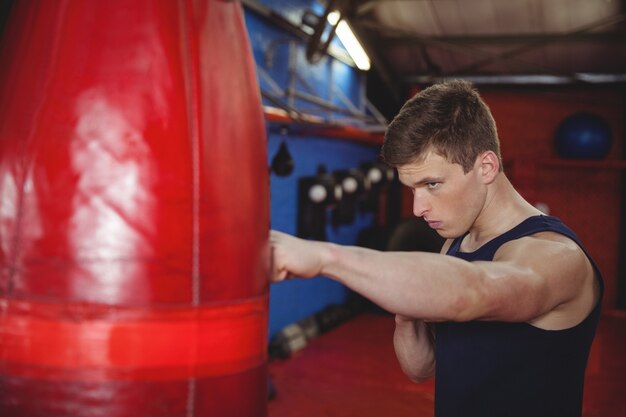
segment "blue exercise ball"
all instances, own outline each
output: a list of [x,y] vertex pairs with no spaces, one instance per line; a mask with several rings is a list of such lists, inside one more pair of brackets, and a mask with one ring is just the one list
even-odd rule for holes
[[588,159],[597,160],[605,158],[611,149],[612,141],[611,129],[607,122],[601,117],[595,114],[589,113],[576,113],[564,119],[558,127],[555,139],[555,144],[558,155],[563,158],[572,159]]

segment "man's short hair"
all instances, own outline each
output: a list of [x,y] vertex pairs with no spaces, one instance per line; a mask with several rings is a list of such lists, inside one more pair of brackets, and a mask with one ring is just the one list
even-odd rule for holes
[[502,167],[499,142],[495,122],[489,109],[471,83],[459,79],[436,84],[420,92],[406,102],[398,114],[387,128],[382,153],[383,160],[391,166],[397,167],[418,161],[426,156],[429,151],[433,151],[451,162],[460,164],[466,174],[471,170],[478,156],[485,151],[492,151],[498,156],[501,171]]

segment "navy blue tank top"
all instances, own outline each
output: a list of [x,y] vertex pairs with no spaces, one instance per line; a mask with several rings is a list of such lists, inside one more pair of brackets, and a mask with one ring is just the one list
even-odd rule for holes
[[[516,323],[492,321],[443,322],[435,324],[436,342],[435,417],[566,417],[581,416],[584,374],[589,352],[599,318],[601,306],[599,300],[592,312],[579,325],[563,330],[544,330],[525,323]],[[582,247],[575,234],[555,217],[547,216],[533,216],[471,253],[460,252],[460,246],[464,236],[454,240],[446,254],[470,261],[491,261],[498,249],[506,242],[544,231],[552,231],[565,235]],[[602,295],[603,285],[599,270],[586,252],[598,278]]]

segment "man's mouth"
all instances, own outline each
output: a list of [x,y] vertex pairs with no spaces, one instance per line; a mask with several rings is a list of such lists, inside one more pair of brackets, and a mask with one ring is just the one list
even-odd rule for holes
[[429,227],[434,228],[432,229],[437,229],[441,227],[442,223],[443,222],[439,221],[426,220],[427,224],[428,222]]

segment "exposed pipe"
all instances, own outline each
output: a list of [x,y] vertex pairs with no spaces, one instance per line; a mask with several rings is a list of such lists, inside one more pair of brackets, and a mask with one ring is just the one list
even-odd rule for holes
[[525,75],[460,75],[440,76],[418,75],[405,77],[404,81],[408,83],[417,84],[431,84],[436,82],[454,79],[463,79],[478,85],[565,85],[586,83],[591,84],[605,84],[626,83],[626,74],[602,74],[579,73],[570,75],[531,74]]

